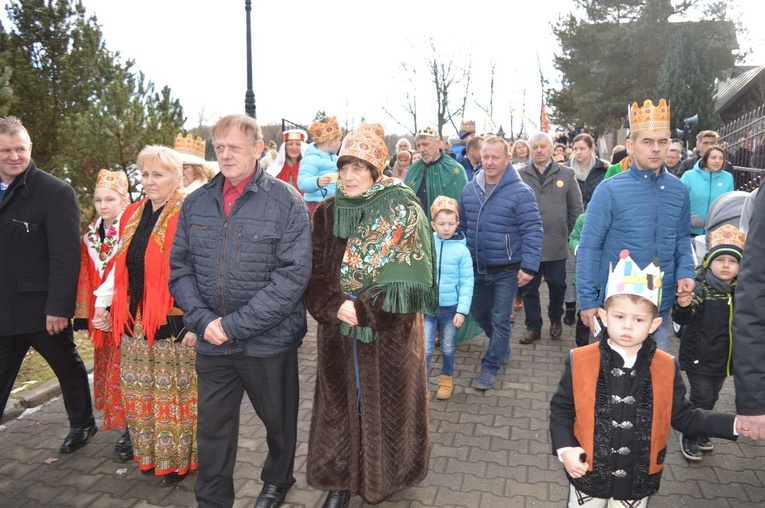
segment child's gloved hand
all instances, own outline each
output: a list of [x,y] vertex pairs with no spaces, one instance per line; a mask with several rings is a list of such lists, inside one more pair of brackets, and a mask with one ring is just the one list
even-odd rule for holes
[[586,474],[587,470],[587,463],[581,460],[584,455],[584,449],[580,447],[574,447],[562,453],[561,458],[565,468],[570,477],[575,478],[580,478]]
[[676,298],[677,304],[682,307],[686,307],[691,304],[691,303],[693,299],[693,295],[689,295],[685,294]]

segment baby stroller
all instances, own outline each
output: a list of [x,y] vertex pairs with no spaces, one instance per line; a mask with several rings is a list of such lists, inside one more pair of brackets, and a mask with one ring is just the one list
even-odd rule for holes
[[[730,224],[736,227],[740,227],[740,218],[744,203],[749,194],[748,192],[740,191],[732,191],[719,196],[711,205],[708,211],[705,221],[705,235],[700,235],[694,238],[692,245],[696,266],[699,267],[703,262],[704,258],[708,251],[707,247],[709,242],[710,233],[720,227],[726,224]],[[677,337],[681,337],[683,327],[673,322],[674,333]]]

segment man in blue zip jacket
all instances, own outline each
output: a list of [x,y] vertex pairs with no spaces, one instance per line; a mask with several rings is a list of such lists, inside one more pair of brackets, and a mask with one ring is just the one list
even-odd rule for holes
[[621,251],[627,249],[638,266],[646,266],[658,258],[663,275],[663,287],[660,302],[660,312],[663,322],[653,335],[659,349],[667,351],[669,339],[668,328],[670,311],[676,295],[692,295],[694,288],[694,262],[690,240],[691,225],[689,196],[687,189],[679,179],[668,172],[664,164],[671,140],[669,105],[662,98],[656,107],[647,99],[641,108],[634,102],[629,111],[630,123],[630,135],[626,142],[627,150],[633,161],[630,169],[598,184],[589,204],[577,253],[577,292],[581,317],[584,324],[595,330],[595,313],[602,304],[610,265],[616,265]]
[[463,188],[459,208],[459,231],[465,234],[474,265],[474,287],[471,314],[489,338],[489,346],[481,364],[481,373],[473,386],[479,390],[487,390],[493,387],[501,365],[510,359],[510,317],[518,287],[528,284],[539,269],[543,235],[542,222],[534,193],[522,180],[512,165],[507,142],[502,138],[491,136],[485,139],[481,151],[482,170]]

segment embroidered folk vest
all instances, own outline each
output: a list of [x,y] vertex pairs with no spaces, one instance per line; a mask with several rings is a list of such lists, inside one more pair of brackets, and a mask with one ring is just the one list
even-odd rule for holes
[[[597,380],[601,370],[601,356],[598,342],[573,350],[571,359],[573,391],[575,410],[574,434],[581,446],[585,450],[588,472],[593,470],[593,459],[595,419],[595,407]],[[673,356],[656,349],[650,368],[652,382],[653,404],[649,474],[654,474],[663,470],[663,464],[659,463],[658,455],[666,447],[671,425],[675,369]]]

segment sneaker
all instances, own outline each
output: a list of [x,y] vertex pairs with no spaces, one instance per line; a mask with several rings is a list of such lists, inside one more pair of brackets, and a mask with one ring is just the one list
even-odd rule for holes
[[703,452],[711,452],[714,450],[714,446],[710,439],[707,437],[702,437],[704,438],[699,438],[697,439],[699,450]]
[[692,461],[702,461],[702,454],[699,448],[696,438],[688,438],[683,435],[681,442],[681,450],[683,455],[687,460]]
[[496,374],[492,374],[487,372],[482,372],[476,380],[474,386],[475,389],[484,391],[492,388],[496,380]]

